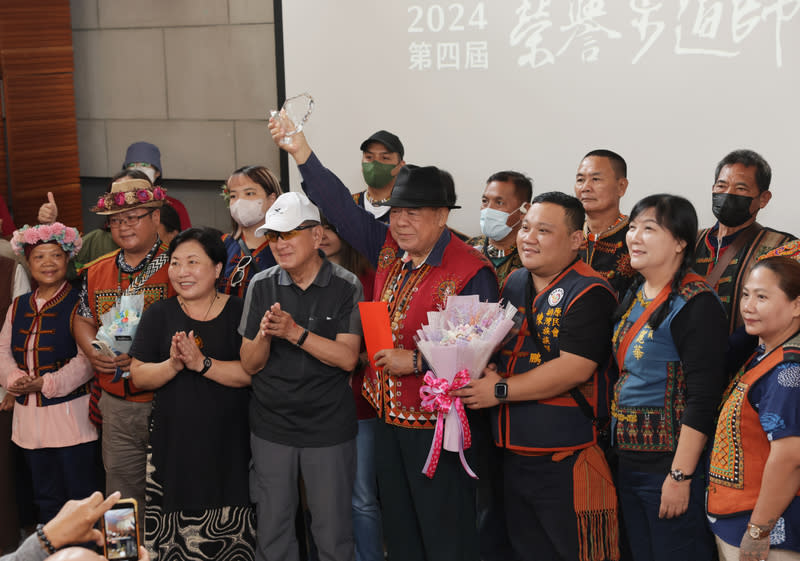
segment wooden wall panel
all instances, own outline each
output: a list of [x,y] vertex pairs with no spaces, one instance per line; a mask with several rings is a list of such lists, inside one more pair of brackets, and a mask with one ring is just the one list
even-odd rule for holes
[[76,119],[73,80],[73,58],[69,3],[62,0],[39,0],[33,3],[19,0],[4,0],[0,6],[0,74],[2,78],[5,121],[5,136],[8,166],[2,173],[10,182],[12,197],[11,204],[16,224],[35,223],[38,208],[46,199],[47,190],[55,193],[59,206],[59,221],[82,228],[82,217]]
[[9,192],[7,177],[6,159],[5,136],[4,120],[0,117],[0,194],[8,206]]
[[0,45],[9,48],[38,48],[72,46],[72,37],[69,2],[65,0],[3,0],[0,4]]

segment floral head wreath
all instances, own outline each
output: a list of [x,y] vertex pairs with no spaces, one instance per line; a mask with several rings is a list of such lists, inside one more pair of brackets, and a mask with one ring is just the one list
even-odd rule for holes
[[221,191],[220,195],[225,201],[228,206],[230,206],[230,199],[231,195],[230,188],[227,183],[227,181],[221,185]]
[[68,227],[58,221],[51,224],[42,224],[31,227],[27,224],[14,232],[10,241],[14,254],[21,255],[26,254],[26,249],[37,245],[49,243],[57,243],[70,258],[75,256],[82,247],[82,240],[77,229],[72,227]]
[[110,191],[99,198],[96,206],[90,210],[98,215],[110,215],[141,207],[161,207],[166,197],[166,189],[159,186],[153,186],[149,181],[142,179],[123,179],[112,184]]

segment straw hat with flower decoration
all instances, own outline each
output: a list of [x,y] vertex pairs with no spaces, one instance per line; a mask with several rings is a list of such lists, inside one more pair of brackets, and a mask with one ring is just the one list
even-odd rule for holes
[[138,208],[162,207],[166,196],[166,189],[159,186],[153,186],[149,181],[142,179],[134,179],[128,178],[112,183],[110,191],[99,198],[97,204],[90,210],[99,215],[111,215]]

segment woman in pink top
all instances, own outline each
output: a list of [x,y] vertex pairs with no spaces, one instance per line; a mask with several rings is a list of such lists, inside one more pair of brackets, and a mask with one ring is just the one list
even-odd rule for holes
[[95,465],[97,432],[88,419],[88,383],[93,374],[90,363],[76,344],[72,333],[73,321],[79,301],[78,291],[66,282],[67,262],[80,248],[82,242],[77,230],[57,223],[23,228],[14,232],[11,243],[17,255],[25,254],[33,278],[39,286],[36,290],[17,297],[8,311],[0,335],[0,382],[7,391],[16,397],[13,414],[12,439],[23,451],[31,474],[39,521],[44,524],[55,515],[67,500],[86,497],[98,488]]

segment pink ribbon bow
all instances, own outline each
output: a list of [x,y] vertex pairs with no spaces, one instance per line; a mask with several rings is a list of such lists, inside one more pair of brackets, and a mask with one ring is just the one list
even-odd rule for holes
[[438,378],[430,370],[424,375],[425,386],[420,387],[419,393],[424,411],[437,413],[437,419],[434,437],[427,459],[422,471],[428,478],[433,478],[440,458],[444,436],[445,414],[453,410],[458,419],[458,426],[460,435],[459,444],[459,455],[462,466],[471,478],[477,479],[476,475],[469,466],[464,455],[464,449],[471,447],[471,435],[466,413],[460,398],[450,395],[450,391],[459,389],[470,383],[469,370],[465,369],[457,372],[451,385],[445,378]]

